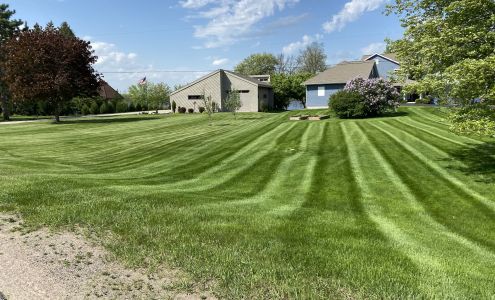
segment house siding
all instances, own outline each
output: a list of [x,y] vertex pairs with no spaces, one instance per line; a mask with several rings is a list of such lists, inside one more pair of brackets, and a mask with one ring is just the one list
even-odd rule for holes
[[[323,84],[319,85],[306,85],[306,108],[321,108],[328,107],[328,102],[331,95],[344,88],[346,84]],[[325,87],[325,96],[318,96],[318,87],[323,86]]]
[[202,95],[203,93],[207,96],[211,96],[213,101],[216,102],[219,107],[220,111],[222,107],[222,95],[221,72],[216,72],[210,76],[201,80],[186,88],[171,95],[170,98],[171,103],[175,100],[177,107],[184,107],[187,109],[192,108],[198,111],[198,107],[203,106],[203,101],[200,99],[191,100],[187,98],[190,95]]
[[242,105],[240,112],[257,112],[265,105],[272,109],[273,105],[273,90],[269,87],[264,87],[224,71],[219,70],[180,90],[172,94],[170,97],[171,102],[175,101],[177,107],[193,108],[197,112],[200,106],[203,106],[203,101],[200,99],[188,99],[188,95],[202,95],[203,93],[207,96],[211,95],[212,99],[218,106],[218,111],[225,111],[225,101],[228,96],[228,92],[235,89],[250,92],[244,93],[240,93],[240,98]]
[[395,70],[400,68],[400,65],[385,59],[379,56],[377,56],[368,60],[375,60],[378,73],[378,77],[380,77],[387,80],[390,78],[394,71]]
[[233,75],[228,73],[223,73],[223,88],[222,92],[224,101],[228,96],[228,91],[234,90],[240,90],[249,91],[249,93],[240,93],[240,98],[242,105],[239,111],[242,112],[255,112],[259,111],[258,100],[258,86],[252,83],[248,82]]
[[274,105],[274,96],[273,89],[264,87],[259,87],[258,92],[258,98],[259,108],[258,106],[259,111],[261,111],[265,109],[273,109]]

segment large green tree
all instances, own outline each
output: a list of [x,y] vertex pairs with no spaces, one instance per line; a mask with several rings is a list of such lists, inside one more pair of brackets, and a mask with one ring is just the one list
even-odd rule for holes
[[302,83],[314,75],[307,73],[302,73],[286,74],[282,73],[272,75],[271,79],[271,83],[273,88],[274,93],[275,109],[286,109],[289,105],[292,100],[300,101],[305,107],[305,102],[306,90],[304,84]]
[[256,54],[252,54],[246,58],[235,67],[235,72],[246,75],[264,75],[268,74],[270,75],[274,73],[279,62],[279,60],[273,54],[265,53],[260,53]]
[[59,117],[63,107],[75,97],[82,96],[95,96],[99,87],[100,77],[92,67],[98,58],[93,53],[90,43],[75,37],[65,36],[58,28],[48,27],[44,29],[29,30],[21,32],[1,46],[1,53],[5,59],[1,63],[0,67],[3,71],[2,79],[6,84],[14,102],[20,103],[42,101],[52,108],[56,122],[61,121]]
[[[15,13],[15,10],[9,10],[9,4],[0,4],[0,47],[6,43],[15,33],[19,32],[20,27],[23,23],[23,21],[19,19],[12,19],[12,17]],[[9,98],[8,90],[5,83],[0,79],[0,90],[1,106],[4,120],[9,120],[10,117],[9,112],[10,112],[9,105]],[[0,55],[0,61],[3,61],[5,58]]]
[[388,13],[395,13],[400,16],[402,25],[405,29],[403,38],[392,43],[389,49],[397,53],[401,62],[401,70],[402,78],[409,77],[418,82],[409,88],[421,92],[427,92],[445,101],[463,104],[469,104],[473,99],[478,98],[485,102],[495,101],[495,0],[395,0],[394,4],[388,6]]
[[158,111],[164,104],[168,106],[169,105],[171,89],[167,84],[163,83],[157,83],[147,82],[146,84],[140,85],[133,85],[129,87],[128,94],[130,98],[134,105],[140,104],[140,106],[148,109],[152,109]]

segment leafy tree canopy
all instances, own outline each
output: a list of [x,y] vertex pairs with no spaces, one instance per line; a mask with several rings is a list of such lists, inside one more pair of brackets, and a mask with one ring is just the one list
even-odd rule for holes
[[[23,21],[19,19],[12,19],[13,15],[15,14],[15,10],[9,10],[9,4],[0,4],[0,47],[16,33],[19,32],[19,28],[23,23]],[[2,112],[4,120],[9,120],[9,116],[10,112],[8,98],[8,91],[6,86],[4,82],[0,80],[0,96],[2,105]],[[0,62],[5,59],[0,55]]]
[[245,75],[263,75],[268,74],[270,75],[274,73],[277,65],[279,61],[273,54],[265,53],[260,53],[256,54],[252,54],[246,58],[235,67],[235,72]]
[[400,16],[402,26],[406,29],[403,38],[390,44],[390,49],[397,53],[401,62],[401,73],[404,77],[408,76],[418,82],[409,88],[421,92],[428,92],[446,101],[452,101],[464,104],[470,103],[472,99],[479,98],[483,101],[494,101],[495,89],[495,63],[495,1],[491,0],[395,0],[394,4],[388,6],[388,13],[394,13]]
[[64,105],[75,97],[96,95],[100,82],[100,77],[92,67],[98,58],[93,53],[90,43],[74,37],[67,37],[56,28],[48,27],[44,29],[23,31],[2,45],[1,52],[5,60],[1,62],[0,67],[3,71],[2,80],[6,83],[14,102],[26,102],[43,101],[53,107],[56,120],[58,123],[60,113]]
[[129,87],[128,95],[131,100],[135,105],[140,104],[141,106],[146,108],[148,104],[148,109],[158,110],[165,104],[169,104],[171,89],[167,84],[163,83],[155,83],[149,82],[144,85],[133,85]]

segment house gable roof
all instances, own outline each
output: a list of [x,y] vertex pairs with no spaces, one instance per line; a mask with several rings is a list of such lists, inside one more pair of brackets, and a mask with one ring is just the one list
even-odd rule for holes
[[363,61],[368,61],[378,56],[384,59],[394,63],[400,65],[400,62],[398,62],[398,59],[396,54],[394,53],[381,54],[375,53],[376,54],[368,55],[363,55],[362,60]]
[[352,61],[350,62],[343,62],[336,65],[324,71],[309,79],[302,84],[306,85],[329,84],[346,84],[350,80],[357,77],[369,78],[375,66],[375,61]]
[[172,95],[192,86],[220,72],[228,73],[229,74],[247,82],[254,85],[259,86],[271,88],[271,84],[264,82],[262,82],[256,79],[237,73],[230,71],[219,69],[215,71],[199,78],[192,82],[173,92],[170,94]]
[[99,91],[98,92],[100,97],[104,98],[105,99],[111,99],[120,98],[121,96],[118,92],[109,85],[106,81],[102,80],[100,83]]
[[190,87],[201,81],[202,81],[214,75],[215,75],[221,71],[220,69],[215,71],[214,71],[201,77],[197,79],[192,82],[189,83],[177,90],[172,92],[170,95],[173,95]]
[[266,82],[262,82],[254,78],[237,73],[230,71],[224,70],[224,72],[232,75],[240,79],[256,85],[259,86],[271,88],[272,87],[270,83]]

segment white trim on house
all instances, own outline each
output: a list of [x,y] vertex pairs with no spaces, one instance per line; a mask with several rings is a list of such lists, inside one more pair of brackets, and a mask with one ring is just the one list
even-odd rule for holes
[[366,57],[366,61],[368,61],[373,58],[377,56],[378,56],[389,61],[394,63],[400,65],[400,63],[396,61],[381,54],[376,53],[372,55],[370,55],[367,59]]

